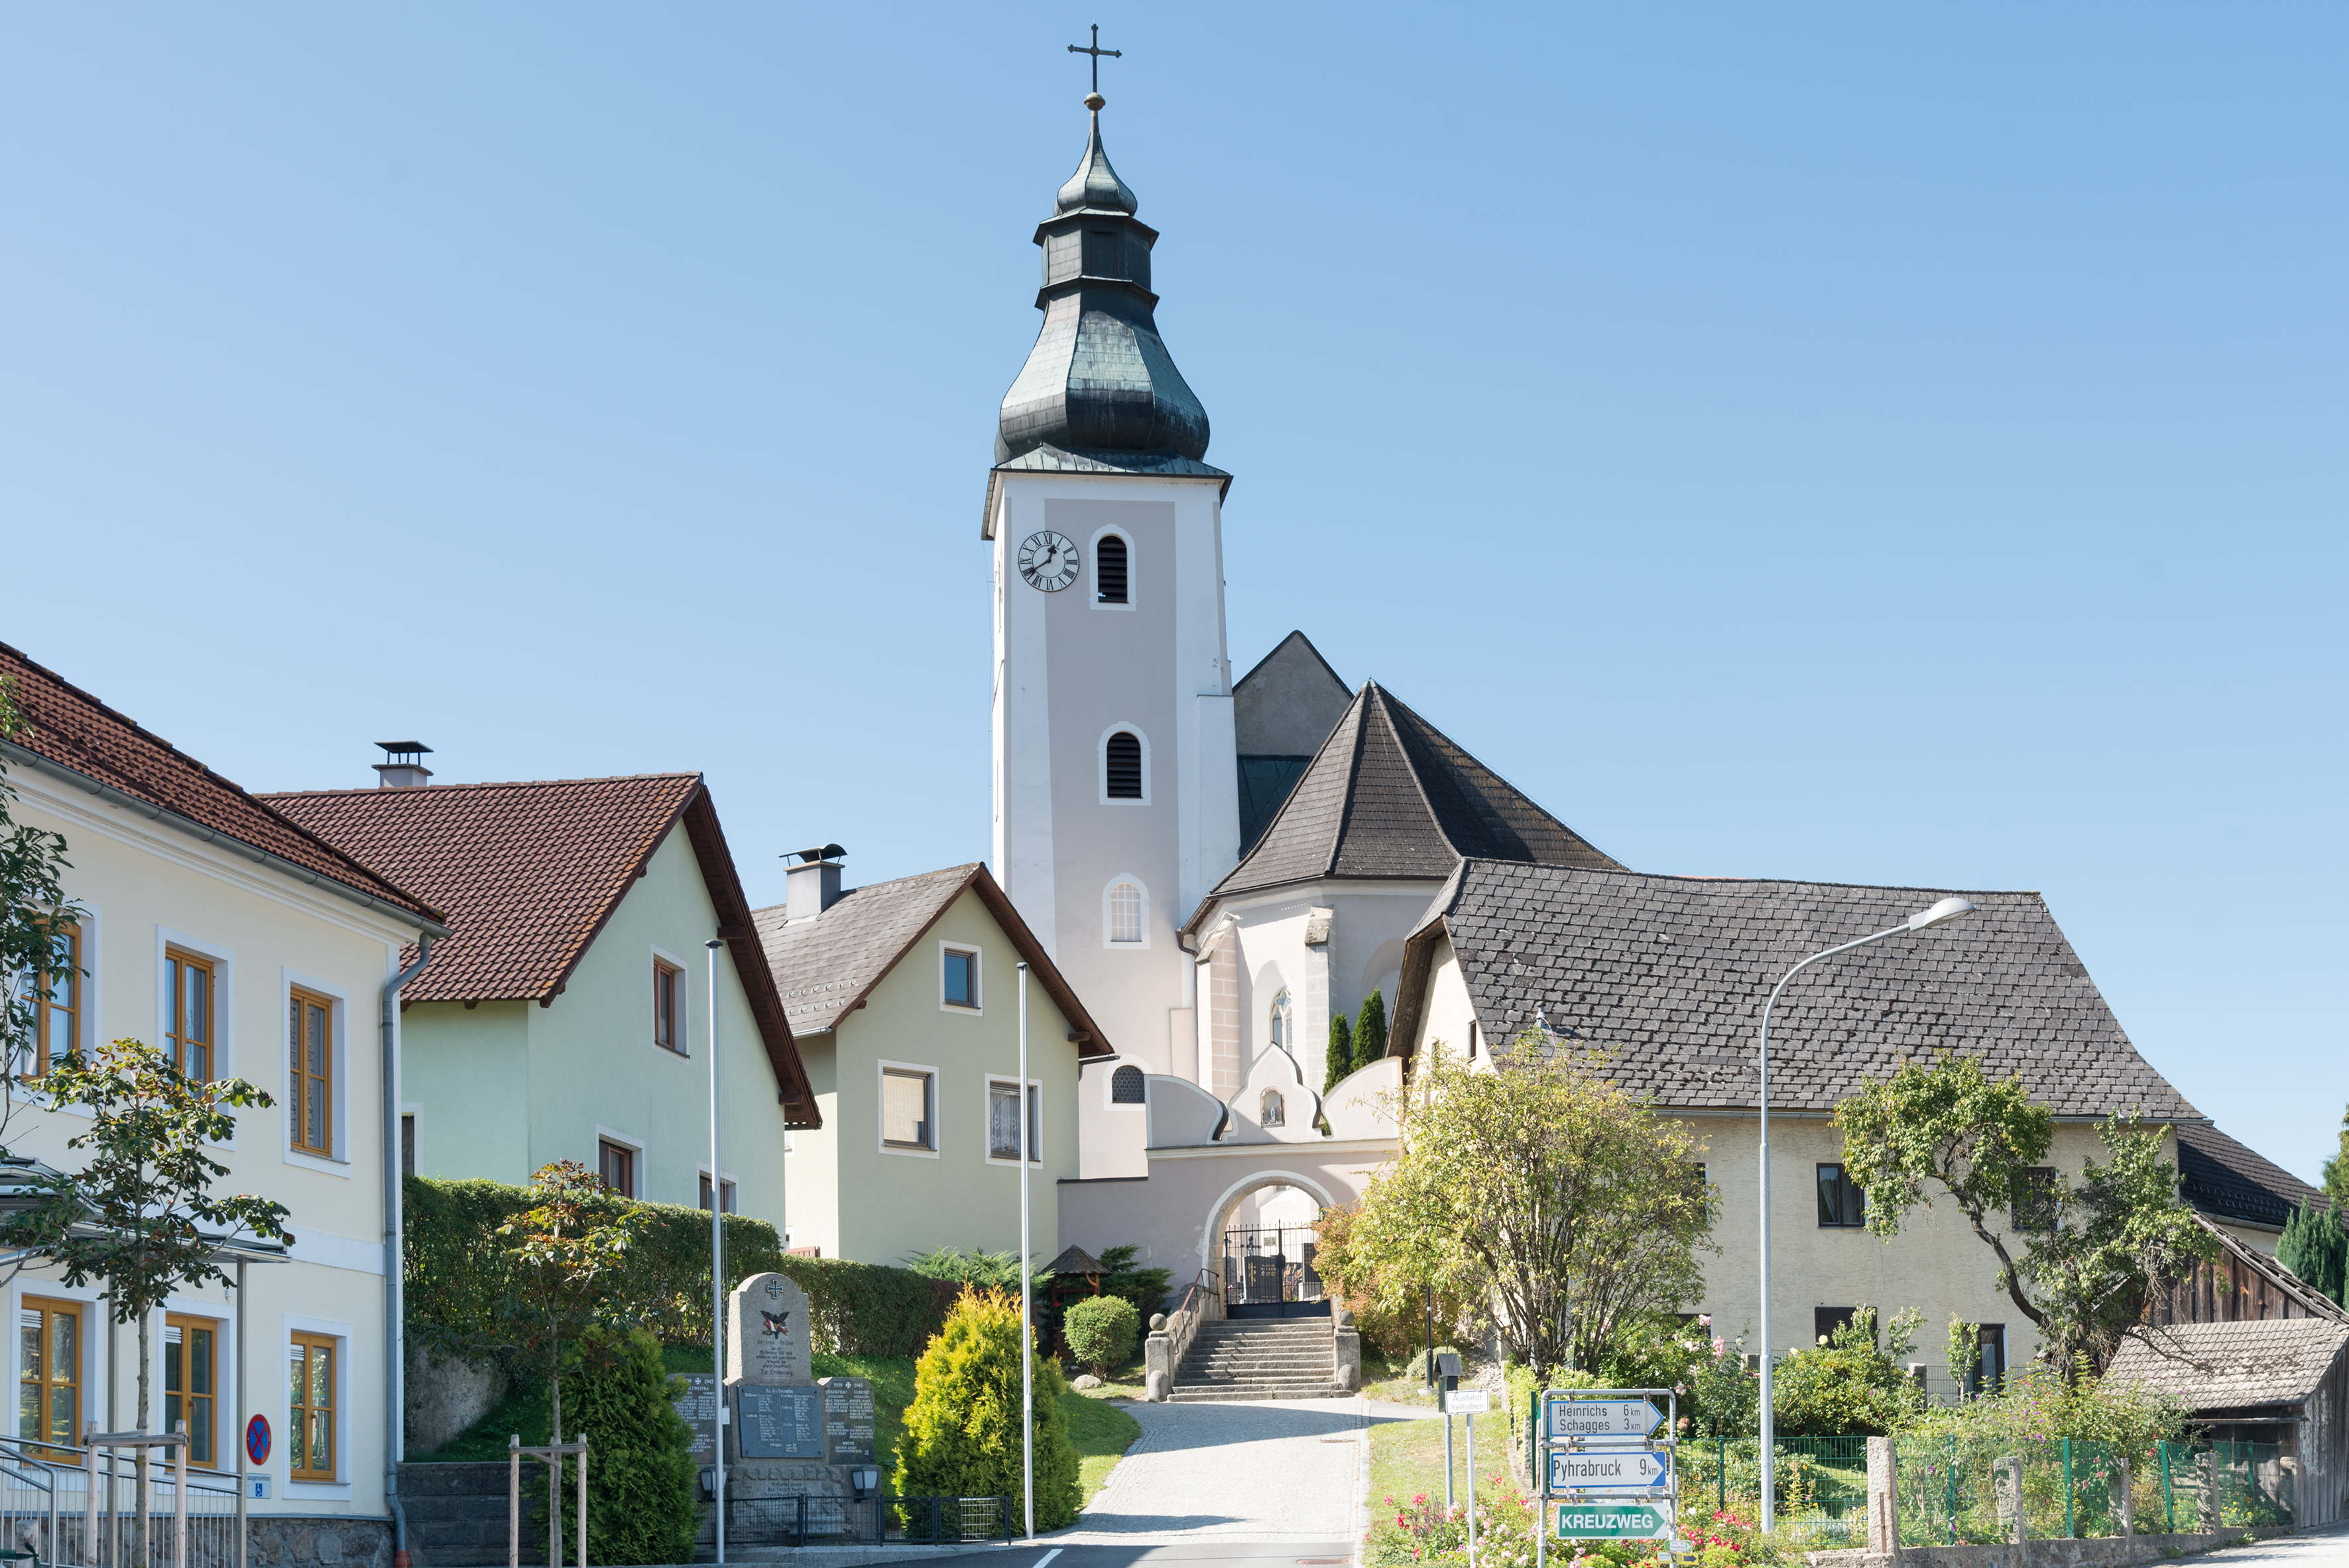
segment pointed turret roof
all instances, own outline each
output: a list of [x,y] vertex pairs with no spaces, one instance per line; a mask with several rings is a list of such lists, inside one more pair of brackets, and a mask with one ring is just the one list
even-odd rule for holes
[[1443,880],[1467,857],[1591,869],[1623,869],[1373,682],[1362,686],[1257,844],[1209,894],[1210,898],[1322,878]]

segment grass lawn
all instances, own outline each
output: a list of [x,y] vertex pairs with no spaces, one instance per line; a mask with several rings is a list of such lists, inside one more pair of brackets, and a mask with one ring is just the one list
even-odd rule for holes
[[[1440,1509],[1443,1501],[1444,1476],[1444,1421],[1435,1418],[1380,1420],[1374,1416],[1370,1429],[1368,1506],[1372,1529],[1362,1557],[1365,1564],[1404,1564],[1413,1560],[1394,1532],[1379,1529],[1381,1520],[1391,1524],[1398,1508],[1408,1508],[1413,1495],[1424,1494]],[[1506,1419],[1479,1418],[1477,1471],[1485,1479],[1485,1495],[1489,1502],[1495,1491],[1489,1478],[1511,1470]],[[1453,1420],[1453,1473],[1455,1500],[1464,1501],[1469,1482],[1464,1418]]]

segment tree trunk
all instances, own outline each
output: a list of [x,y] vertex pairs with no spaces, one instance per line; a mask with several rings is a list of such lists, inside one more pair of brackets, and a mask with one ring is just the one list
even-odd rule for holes
[[[149,1449],[135,1449],[137,1469],[134,1488],[135,1516],[132,1561],[145,1568],[152,1568],[150,1553]],[[143,1433],[150,1429],[150,1314],[143,1309],[139,1313],[138,1332],[139,1362],[137,1429]]]

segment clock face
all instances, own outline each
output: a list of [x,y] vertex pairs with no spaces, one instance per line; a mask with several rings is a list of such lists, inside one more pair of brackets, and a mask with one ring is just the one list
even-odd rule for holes
[[1019,547],[1018,563],[1020,573],[1031,586],[1047,593],[1058,593],[1074,582],[1079,571],[1079,554],[1075,543],[1065,536],[1049,530],[1031,534]]

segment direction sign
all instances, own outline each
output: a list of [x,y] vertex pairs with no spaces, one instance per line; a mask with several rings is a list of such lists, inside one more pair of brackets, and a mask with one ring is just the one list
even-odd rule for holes
[[1567,1503],[1558,1505],[1558,1536],[1568,1539],[1666,1539],[1672,1533],[1672,1517],[1668,1506],[1652,1503]]
[[1645,1449],[1562,1451],[1549,1452],[1551,1491],[1609,1491],[1663,1488],[1669,1472],[1661,1456]]
[[1665,1418],[1651,1402],[1643,1398],[1621,1400],[1553,1399],[1547,1406],[1548,1432],[1552,1439],[1574,1437],[1618,1441],[1642,1442]]

